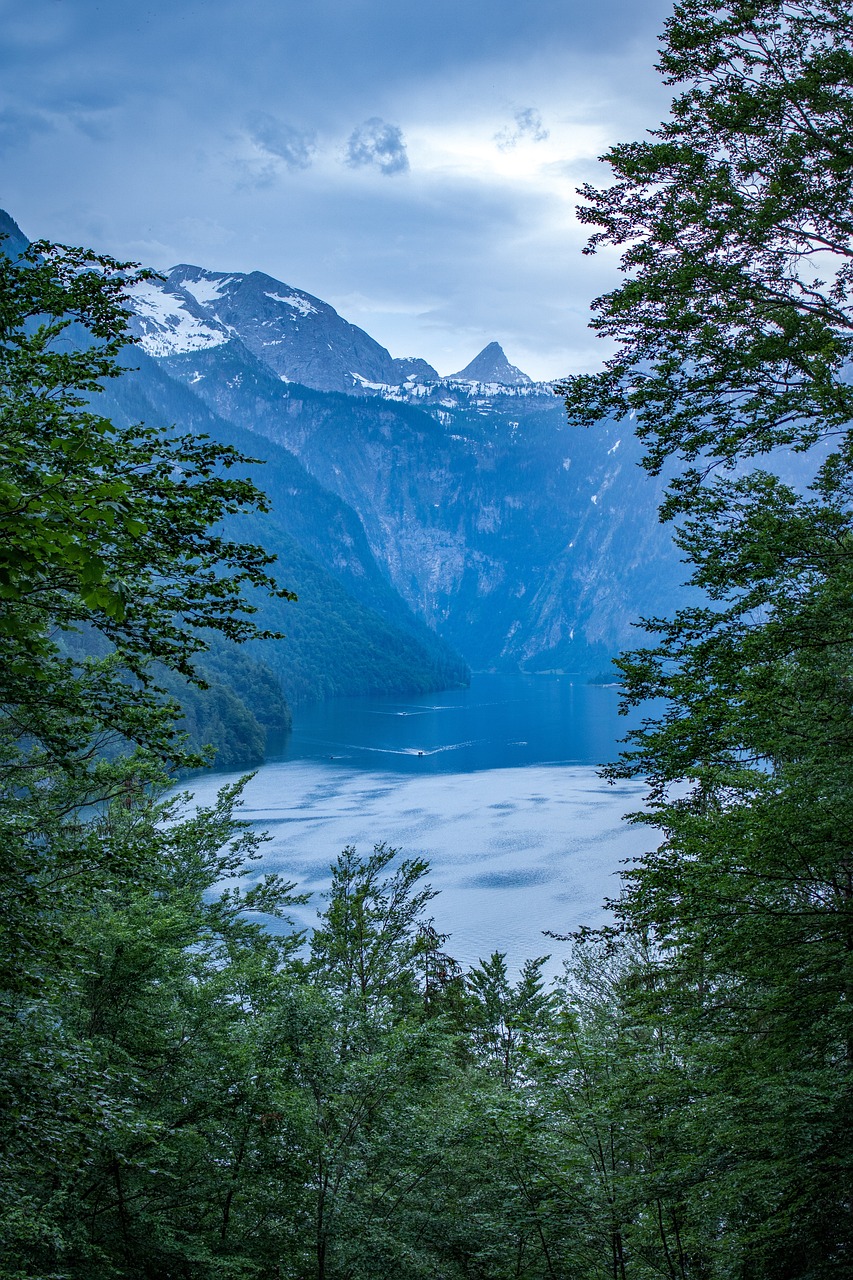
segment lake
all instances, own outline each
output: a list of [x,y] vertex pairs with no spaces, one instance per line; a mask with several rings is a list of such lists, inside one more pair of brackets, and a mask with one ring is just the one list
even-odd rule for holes
[[[636,783],[605,784],[595,767],[614,757],[630,721],[617,715],[618,694],[613,687],[578,684],[559,676],[475,675],[470,688],[403,698],[343,698],[297,710],[292,733],[246,787],[243,816],[270,834],[263,859],[246,883],[265,870],[280,872],[314,894],[313,908],[299,913],[300,923],[310,923],[327,883],[329,864],[347,843],[366,853],[380,840],[399,848],[405,856],[425,856],[431,864],[430,883],[441,892],[431,905],[437,929],[451,935],[447,948],[464,965],[497,950],[505,951],[515,969],[527,957],[551,953],[550,971],[557,969],[568,948],[543,936],[543,930],[562,932],[604,922],[603,897],[617,893],[620,863],[648,846],[650,831],[630,827],[621,816],[640,806],[643,788]],[[231,775],[211,773],[191,783],[197,802],[205,803]]]

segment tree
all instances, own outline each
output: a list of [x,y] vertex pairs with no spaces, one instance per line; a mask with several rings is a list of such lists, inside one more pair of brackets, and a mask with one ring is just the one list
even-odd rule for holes
[[249,892],[220,888],[256,856],[260,838],[234,815],[242,784],[223,789],[211,808],[189,812],[186,795],[163,800],[138,791],[91,816],[76,837],[98,859],[97,873],[83,860],[73,867],[59,831],[44,846],[43,880],[59,882],[51,902],[54,929],[61,930],[61,945],[42,955],[38,983],[23,993],[3,992],[0,1007],[0,1187],[0,1275],[13,1276],[139,1277],[176,1272],[200,1277],[223,1274],[221,1259],[231,1260],[229,1274],[244,1275],[260,1222],[269,1248],[281,1247],[281,1214],[270,1193],[286,1179],[269,1120],[282,1069],[270,1051],[271,1010],[284,1002],[298,935],[286,932],[276,939],[245,914],[256,910],[286,918],[294,886],[270,875]]
[[347,846],[332,866],[332,885],[327,895],[328,905],[311,937],[312,966],[320,981],[342,997],[350,1008],[363,1017],[397,1016],[417,1008],[420,976],[418,958],[434,953],[444,939],[433,931],[422,913],[436,892],[422,882],[429,868],[424,859],[405,859],[391,870],[400,850],[380,842],[365,860],[352,846]]
[[647,444],[646,466],[656,474],[670,457],[692,465],[673,482],[669,513],[693,499],[697,485],[709,470],[789,444],[799,449],[846,429],[853,414],[853,390],[844,372],[853,352],[851,233],[853,202],[853,18],[846,0],[724,0],[682,0],[667,23],[659,65],[667,83],[687,86],[673,101],[671,117],[646,141],[617,145],[605,157],[617,180],[609,189],[582,188],[581,220],[596,228],[586,251],[594,253],[601,244],[624,245],[622,286],[594,303],[593,327],[619,344],[602,373],[571,378],[562,386],[571,418],[591,425],[607,414],[636,415],[637,433]]
[[668,82],[681,86],[669,119],[648,140],[616,147],[606,156],[617,182],[606,190],[585,189],[581,217],[596,229],[589,247],[623,245],[623,284],[596,303],[595,327],[618,344],[602,373],[570,379],[563,388],[571,419],[588,424],[605,414],[635,415],[649,470],[671,476],[662,515],[681,520],[675,532],[705,603],[647,623],[654,643],[620,659],[627,704],[662,697],[666,708],[646,721],[611,776],[646,776],[650,782],[651,821],[664,839],[628,872],[618,926],[650,941],[654,960],[630,999],[638,1017],[671,1029],[691,1049],[693,1101],[708,1121],[700,1135],[700,1164],[713,1173],[713,1213],[705,1219],[711,1274],[771,1277],[846,1275],[853,1235],[849,1186],[853,1041],[853,819],[851,722],[853,399],[849,370],[853,346],[853,11],[837,0],[683,0],[666,25],[660,66]]
[[[178,756],[173,709],[164,710],[149,670],[153,660],[193,680],[193,656],[205,650],[205,629],[238,641],[260,634],[251,619],[253,608],[240,592],[244,584],[289,597],[268,574],[271,558],[258,546],[229,541],[216,531],[225,514],[266,509],[263,497],[249,480],[228,477],[228,470],[251,459],[208,439],[145,425],[120,430],[95,410],[96,399],[106,380],[122,375],[119,353],[128,342],[126,292],[149,273],[86,250],[61,248],[41,241],[15,260],[0,254],[0,412],[4,426],[0,446],[0,635],[5,649],[0,686],[0,767],[16,788],[30,776],[34,748],[52,763],[84,765],[105,734],[152,747],[161,754]],[[75,660],[62,638],[82,629],[98,638],[102,659]]]
[[513,984],[508,975],[505,955],[496,951],[489,959],[482,961],[466,975],[468,1025],[478,1059],[508,1087],[519,1078],[523,1078],[531,1054],[541,1038],[548,1033],[554,1005],[554,996],[546,992],[541,971],[549,956],[524,962],[518,982]]

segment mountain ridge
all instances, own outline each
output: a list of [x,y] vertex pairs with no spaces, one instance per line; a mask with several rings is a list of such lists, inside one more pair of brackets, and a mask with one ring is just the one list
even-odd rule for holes
[[[284,550],[298,573],[285,583],[300,592],[299,571],[318,584],[325,573],[357,602],[369,586],[384,623],[360,614],[353,641],[362,627],[374,654],[389,653],[389,670],[400,672],[399,655],[411,642],[394,640],[386,622],[417,639],[425,679],[458,682],[462,656],[476,670],[567,671],[583,679],[600,674],[612,657],[635,641],[634,619],[659,615],[679,598],[683,573],[679,557],[656,515],[664,481],[650,478],[637,466],[642,450],[628,423],[606,421],[590,432],[571,427],[551,385],[526,382],[497,344],[488,344],[460,374],[518,378],[514,385],[460,377],[433,382],[411,357],[406,382],[364,385],[352,373],[354,345],[379,362],[368,371],[392,378],[399,374],[386,350],[319,300],[258,271],[247,276],[180,264],[168,279],[135,292],[133,325],[141,342],[140,371],[123,382],[128,401],[138,392],[140,416],[192,424],[270,463],[259,486],[275,490],[279,515],[251,531],[270,551]],[[358,649],[335,653],[328,646],[317,604],[307,645],[321,646],[331,667],[328,682],[312,667],[326,693],[343,692],[341,664],[359,667]],[[321,387],[291,379],[287,353],[307,354],[304,369]],[[346,609],[334,605],[334,627],[347,634]]]
[[508,361],[498,342],[490,342],[460,373],[442,377],[428,362],[417,356],[397,358],[362,329],[346,320],[328,303],[262,272],[219,272],[189,264],[178,264],[161,280],[149,280],[133,291],[130,300],[135,312],[134,330],[144,350],[158,358],[225,344],[238,334],[243,344],[282,379],[319,390],[371,395],[423,398],[423,389],[455,382],[512,387],[534,386],[533,380]]

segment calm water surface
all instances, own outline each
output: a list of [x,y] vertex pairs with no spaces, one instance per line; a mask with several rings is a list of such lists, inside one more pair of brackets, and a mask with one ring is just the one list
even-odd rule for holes
[[[562,677],[476,676],[470,688],[401,699],[371,698],[343,699],[296,711],[293,733],[246,787],[243,815],[269,834],[263,859],[244,880],[247,885],[265,870],[278,871],[313,893],[313,906],[300,913],[299,924],[310,925],[329,880],[329,863],[347,843],[366,853],[380,840],[430,861],[432,886],[440,891],[431,908],[438,929],[450,934],[449,950],[467,965],[499,948],[516,967],[527,956],[552,953],[551,971],[558,969],[567,948],[544,937],[542,930],[561,932],[604,921],[603,898],[617,893],[620,864],[642,850],[650,835],[624,823],[622,815],[641,806],[642,788],[636,784],[606,785],[595,767],[615,757],[629,722],[618,714],[615,688],[574,684]],[[197,802],[208,802],[228,775],[210,774],[192,783]]]
[[618,692],[614,687],[576,684],[560,676],[474,675],[470,688],[399,699],[371,697],[339,699],[296,711],[292,733],[273,758],[284,760],[331,760],[347,768],[388,770],[419,776],[431,773],[472,773],[483,770],[541,764],[599,765],[614,758],[630,720],[618,715]]

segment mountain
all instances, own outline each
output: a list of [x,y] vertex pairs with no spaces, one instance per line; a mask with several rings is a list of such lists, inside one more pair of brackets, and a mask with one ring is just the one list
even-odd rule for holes
[[610,657],[635,640],[634,619],[668,610],[679,594],[683,567],[656,513],[663,484],[638,469],[639,447],[627,423],[602,422],[593,432],[569,427],[551,384],[532,382],[491,342],[466,368],[446,379],[418,358],[398,359],[326,303],[263,272],[225,273],[185,264],[135,290],[131,299],[139,345],[127,355],[136,370],[106,389],[102,403],[120,418],[179,423],[181,428],[205,432],[267,462],[257,480],[273,499],[272,515],[244,524],[241,536],[260,542],[281,557],[283,583],[300,593],[298,606],[270,605],[266,625],[286,632],[289,640],[262,652],[291,700],[379,689],[436,688],[466,679],[463,658],[476,669],[564,670],[586,678],[606,670]]
[[497,342],[490,343],[462,372],[444,380],[428,362],[416,357],[393,358],[388,351],[361,329],[345,320],[328,304],[310,294],[257,271],[248,274],[215,272],[183,263],[171,269],[163,281],[149,281],[134,290],[135,331],[145,352],[157,358],[220,347],[238,337],[243,346],[271,369],[282,380],[321,390],[368,395],[402,393],[393,398],[422,397],[425,386],[454,382],[492,384],[510,387],[532,385],[532,380],[509,362]]
[[531,385],[533,380],[514,365],[510,364],[501,346],[493,341],[484,348],[463,370],[450,376],[449,380],[513,386]]
[[[321,314],[318,301],[266,276],[231,277],[194,268],[177,268],[162,289],[160,316],[181,300],[182,316],[154,325],[155,308],[146,303],[144,343],[161,369],[224,421],[251,431],[298,460],[311,477],[355,514],[372,557],[388,583],[420,618],[477,669],[565,670],[588,676],[606,669],[610,658],[632,639],[631,623],[640,614],[656,613],[677,591],[682,569],[667,532],[656,521],[661,486],[638,469],[639,447],[624,425],[602,424],[594,433],[570,428],[550,384],[534,383],[508,362],[498,343],[491,344],[460,374],[438,381],[415,365],[403,384],[368,382],[367,375],[352,376],[344,392],[297,384],[281,372],[287,345],[280,337],[284,321],[224,299],[247,296],[248,281],[261,281],[266,299],[300,298]],[[326,324],[310,353],[315,383],[324,367],[338,371],[351,361],[352,345],[334,351]],[[288,319],[290,336],[303,330]],[[263,457],[269,445],[254,445]]]

